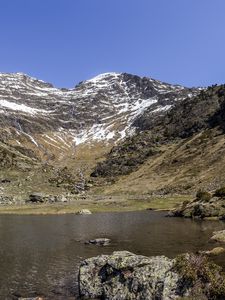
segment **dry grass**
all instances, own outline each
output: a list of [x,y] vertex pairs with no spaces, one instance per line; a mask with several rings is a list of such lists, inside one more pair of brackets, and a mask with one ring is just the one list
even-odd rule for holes
[[205,189],[209,190],[214,189],[224,184],[225,180],[225,173],[224,169],[225,159],[225,136],[214,129],[207,132],[200,133],[188,139],[183,140],[167,145],[160,146],[161,154],[148,159],[144,164],[139,167],[137,171],[125,176],[120,176],[118,181],[114,185],[106,186],[102,192],[108,195],[113,194],[135,194],[146,193],[146,194],[158,191],[163,191],[163,193],[191,194],[195,194],[198,189]]

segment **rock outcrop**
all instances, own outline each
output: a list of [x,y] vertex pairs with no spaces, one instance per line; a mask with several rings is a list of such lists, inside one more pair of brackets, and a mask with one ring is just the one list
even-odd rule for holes
[[202,219],[207,218],[211,218],[224,219],[225,213],[225,191],[224,194],[222,192],[223,188],[221,188],[212,193],[210,193],[202,191],[197,192],[196,198],[192,201],[191,202],[185,201],[182,203],[180,207],[174,210],[169,212],[168,216],[180,217],[193,218],[200,218]]
[[48,195],[43,193],[35,192],[31,194],[30,193],[28,200],[27,198],[26,203],[38,204],[39,203],[50,203],[63,202],[67,202],[67,200],[65,196],[61,195]]

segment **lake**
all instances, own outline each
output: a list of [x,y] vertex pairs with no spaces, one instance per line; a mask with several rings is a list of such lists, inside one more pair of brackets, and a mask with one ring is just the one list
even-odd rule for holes
[[[77,275],[79,264],[82,259],[102,254],[109,254],[116,250],[127,250],[134,253],[148,256],[157,255],[165,255],[169,257],[174,257],[179,253],[209,249],[216,247],[217,243],[210,243],[209,239],[213,231],[225,229],[225,223],[217,221],[206,221],[175,218],[165,218],[165,212],[143,211],[142,212],[102,213],[81,216],[75,215],[24,216],[6,215],[0,215],[0,299],[15,299],[14,295],[20,295],[26,297],[38,295],[42,295],[50,299],[76,299],[78,294]],[[111,245],[104,247],[83,244],[87,240],[100,237],[106,237],[112,240]],[[216,257],[216,261],[225,267],[225,256]]]

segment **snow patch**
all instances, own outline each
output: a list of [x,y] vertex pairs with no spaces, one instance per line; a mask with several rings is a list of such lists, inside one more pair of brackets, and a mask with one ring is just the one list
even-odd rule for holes
[[164,106],[161,106],[156,109],[151,112],[153,113],[162,111],[166,111],[169,110],[172,106],[173,105],[168,105]]
[[85,82],[98,83],[100,83],[98,82],[102,80],[109,79],[107,78],[111,76],[113,77],[117,77],[122,73],[111,72],[107,72],[109,73],[103,73],[94,77],[94,78],[88,80]]
[[0,98],[0,106],[4,107],[8,109],[25,112],[30,114],[43,113],[47,113],[49,112],[45,110],[32,108],[23,104],[18,104],[14,102],[12,102],[5,100],[1,100]]

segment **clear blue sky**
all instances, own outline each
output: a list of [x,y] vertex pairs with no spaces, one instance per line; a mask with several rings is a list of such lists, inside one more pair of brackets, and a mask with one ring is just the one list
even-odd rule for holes
[[113,71],[133,73],[138,75],[151,77],[172,83],[177,83],[189,86],[204,86],[216,83],[225,83],[225,0],[0,0],[0,72],[23,72],[52,83],[59,87],[72,87],[78,82],[92,77],[100,73]]

